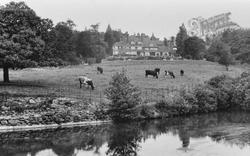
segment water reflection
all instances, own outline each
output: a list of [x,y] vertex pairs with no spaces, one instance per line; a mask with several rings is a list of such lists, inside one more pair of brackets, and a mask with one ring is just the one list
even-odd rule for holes
[[139,148],[139,144],[141,141],[141,140],[143,137],[140,130],[140,124],[138,123],[135,123],[131,124],[119,124],[111,126],[111,131],[108,143],[108,150],[106,153],[107,155],[116,156],[136,156]]
[[[171,151],[174,156],[176,151],[185,152],[194,152],[203,145],[214,145],[208,147],[218,150],[217,146],[227,147],[227,145],[237,147],[237,151],[242,150],[246,147],[250,147],[250,114],[246,113],[232,113],[217,113],[206,115],[198,115],[190,117],[174,118],[172,119],[137,122],[126,124],[110,124],[95,126],[50,130],[8,133],[0,133],[0,156],[67,156],[98,155],[121,156],[131,156],[144,155],[148,156],[145,151],[150,150],[154,151],[158,147],[164,154],[168,154]],[[193,140],[199,139],[204,140],[202,144],[199,141],[199,146],[195,145]],[[161,147],[159,146],[168,143],[169,148]],[[173,141],[177,143],[177,146],[173,145]],[[221,150],[222,154],[227,151]],[[147,142],[150,146],[146,146]]]

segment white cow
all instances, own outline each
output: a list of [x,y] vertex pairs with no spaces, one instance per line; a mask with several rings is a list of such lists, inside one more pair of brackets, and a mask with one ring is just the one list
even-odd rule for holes
[[82,84],[87,85],[85,86],[89,86],[93,89],[91,90],[94,90],[94,87],[92,79],[87,78],[89,77],[83,76],[79,76],[78,79],[80,83],[80,88],[82,88]]

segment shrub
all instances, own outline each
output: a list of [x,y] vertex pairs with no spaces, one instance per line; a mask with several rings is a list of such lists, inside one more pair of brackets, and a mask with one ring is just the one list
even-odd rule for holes
[[146,105],[142,105],[140,108],[140,114],[142,118],[151,119],[152,118],[156,118],[160,116],[158,114],[157,111],[154,106],[150,105],[152,106]]
[[215,93],[217,97],[218,109],[221,110],[230,109],[228,108],[232,107],[232,99],[234,87],[234,79],[224,75],[220,76],[217,76],[213,78],[212,78],[206,83],[212,88]]
[[221,76],[216,76],[207,81],[206,83],[211,86],[215,88],[219,88],[221,83],[222,83],[226,80],[225,79],[229,78],[228,79],[230,78],[225,75],[219,75]]
[[232,102],[235,107],[238,107],[244,110],[250,110],[250,73],[243,73],[240,78],[236,79],[234,85],[235,85],[233,91],[232,98]]
[[183,101],[187,104],[186,105],[188,104],[189,109],[189,113],[197,113],[198,111],[198,107],[199,109],[197,102],[198,104],[197,98],[195,96],[194,92],[192,92],[188,91],[184,89],[180,91],[180,96],[185,100]]
[[215,92],[208,86],[203,85],[203,86],[201,85],[194,89],[194,94],[197,100],[198,110],[200,112],[206,112],[204,113],[215,111],[217,110],[217,98]]
[[130,83],[130,80],[126,75],[125,71],[121,71],[123,72],[117,73],[113,76],[112,75],[112,79],[109,83],[110,87],[106,89],[105,93],[108,99],[111,101],[109,107],[109,113],[111,118],[116,121],[123,120],[131,120],[137,118],[138,114],[138,110],[135,108],[141,103],[140,92],[140,91]]

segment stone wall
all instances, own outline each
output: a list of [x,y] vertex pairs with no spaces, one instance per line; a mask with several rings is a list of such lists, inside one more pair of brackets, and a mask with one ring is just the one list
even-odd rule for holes
[[51,98],[43,97],[7,97],[4,101],[0,102],[0,126],[15,126],[38,125],[59,124],[63,123],[74,122],[89,121],[98,120],[98,117],[94,114],[96,114],[96,109],[92,107],[94,105],[87,102],[79,101],[69,98],[61,98],[55,97]]

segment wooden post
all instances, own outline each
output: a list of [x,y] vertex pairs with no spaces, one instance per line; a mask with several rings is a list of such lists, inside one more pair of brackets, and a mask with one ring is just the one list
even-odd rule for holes
[[9,82],[9,71],[8,67],[4,66],[3,69],[3,74],[4,82],[7,82],[5,83]]

